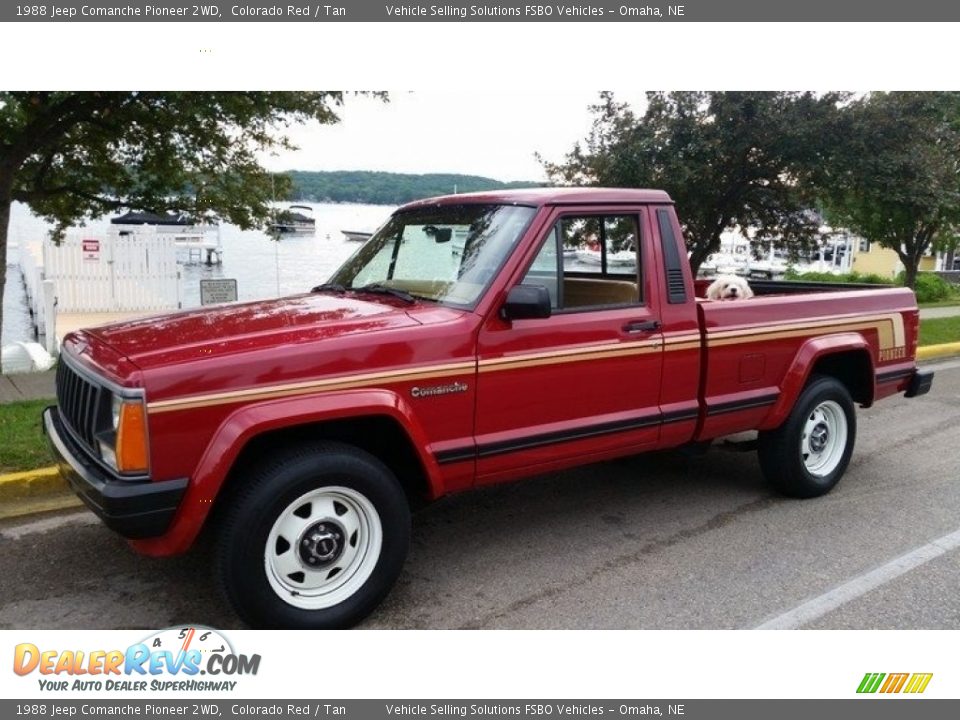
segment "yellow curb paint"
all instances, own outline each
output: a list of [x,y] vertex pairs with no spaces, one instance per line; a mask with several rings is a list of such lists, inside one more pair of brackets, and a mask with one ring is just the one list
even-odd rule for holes
[[0,475],[0,519],[12,518],[82,506],[82,502],[70,489],[56,467],[48,467],[29,471]]
[[0,484],[8,482],[17,482],[27,480],[36,477],[52,475],[56,475],[59,471],[55,466],[26,471],[0,475]]
[[954,342],[935,345],[923,346],[919,347],[917,351],[917,359],[922,360],[949,356],[951,355],[960,354],[960,342]]
[[0,475],[0,503],[4,504],[15,501],[24,499],[50,495],[54,493],[63,493],[69,489],[56,467],[51,467],[31,471]]
[[0,520],[78,507],[82,507],[83,503],[73,494],[57,494],[40,498],[26,499],[0,504]]

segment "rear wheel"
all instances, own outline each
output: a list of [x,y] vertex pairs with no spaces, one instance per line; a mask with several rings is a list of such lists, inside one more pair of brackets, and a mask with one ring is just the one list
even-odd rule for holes
[[792,497],[809,498],[822,495],[830,491],[843,475],[849,463],[855,442],[856,420],[854,404],[845,386],[833,377],[815,376],[806,385],[786,421],[777,429],[759,433],[759,459],[764,476],[779,491]]
[[310,628],[341,628],[351,626],[369,614],[388,593],[402,569],[409,543],[410,519],[406,497],[395,476],[378,459],[356,448],[338,443],[319,443],[299,446],[252,471],[247,485],[233,499],[222,524],[217,555],[220,582],[228,599],[245,622],[255,627]]

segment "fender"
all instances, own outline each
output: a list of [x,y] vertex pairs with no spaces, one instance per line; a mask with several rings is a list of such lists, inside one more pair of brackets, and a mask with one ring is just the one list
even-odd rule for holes
[[424,468],[430,488],[431,498],[445,494],[441,473],[433,455],[424,451],[430,444],[410,405],[397,393],[382,389],[365,390],[352,390],[315,396],[301,396],[264,401],[239,408],[228,416],[215,432],[200,460],[170,527],[162,537],[129,541],[138,552],[155,557],[179,554],[188,550],[199,533],[228,474],[241,451],[251,439],[266,432],[317,422],[375,415],[387,416],[395,420],[410,438]]
[[851,332],[813,338],[808,340],[801,345],[785,374],[780,391],[780,396],[765,420],[757,429],[764,430],[776,428],[784,422],[794,406],[817,360],[828,355],[856,350],[861,351],[866,355],[870,368],[871,402],[875,388],[873,356],[870,345],[861,333]]

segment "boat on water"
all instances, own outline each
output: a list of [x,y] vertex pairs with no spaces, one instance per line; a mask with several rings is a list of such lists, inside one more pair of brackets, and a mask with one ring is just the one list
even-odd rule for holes
[[277,214],[275,222],[270,225],[270,229],[280,234],[296,233],[303,234],[315,232],[316,224],[312,208],[304,205],[291,205],[286,209],[281,211]]
[[774,279],[782,277],[786,272],[788,268],[787,262],[777,257],[770,257],[766,259],[755,259],[747,255],[734,255],[726,253],[713,253],[700,265],[700,273],[708,277],[716,275],[738,275],[744,277]]
[[207,265],[221,264],[223,251],[218,225],[198,224],[182,213],[159,213],[131,211],[110,220],[112,231],[121,237],[135,235],[140,228],[149,227],[155,229],[158,234],[166,236],[173,235],[179,263],[188,263],[204,261]]
[[742,255],[735,255],[730,253],[718,252],[710,255],[703,261],[700,267],[700,273],[706,276],[721,275],[739,275],[743,276],[747,275],[746,257]]
[[347,241],[358,242],[365,242],[371,238],[374,232],[368,231],[343,230],[339,231],[342,233]]
[[[636,255],[634,251],[626,250],[611,253],[607,253],[607,267],[627,267],[636,265]],[[576,251],[575,257],[578,261],[584,264],[598,266],[602,265],[602,259],[600,251],[588,249],[580,249]]]
[[124,214],[110,219],[110,224],[115,225],[125,225],[138,226],[147,225],[171,227],[185,227],[192,226],[193,222],[184,214],[175,212],[159,213],[135,211],[129,211]]
[[775,279],[782,278],[788,270],[788,266],[786,262],[778,258],[758,260],[752,260],[747,263],[746,270],[747,277],[762,279]]

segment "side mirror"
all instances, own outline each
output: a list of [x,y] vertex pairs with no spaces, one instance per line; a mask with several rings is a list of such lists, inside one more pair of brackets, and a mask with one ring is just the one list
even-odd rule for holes
[[552,312],[550,295],[546,287],[538,285],[517,285],[510,290],[501,311],[502,317],[507,320],[530,319],[538,319],[549,318]]
[[437,244],[449,242],[452,236],[452,228],[449,227],[439,228],[435,226],[425,226],[423,231],[427,236],[432,237]]

